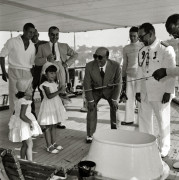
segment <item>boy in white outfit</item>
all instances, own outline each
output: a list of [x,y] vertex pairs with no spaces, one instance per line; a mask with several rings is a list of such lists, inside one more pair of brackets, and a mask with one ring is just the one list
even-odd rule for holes
[[133,124],[135,120],[135,107],[136,107],[135,103],[136,85],[136,81],[132,81],[136,79],[137,70],[138,66],[138,55],[139,49],[141,49],[143,45],[142,43],[138,41],[138,27],[134,27],[133,25],[129,31],[129,35],[131,43],[127,45],[123,48],[123,61],[122,72],[123,82],[129,81],[131,81],[126,83],[126,87],[127,88],[123,87],[121,94],[125,93],[126,94],[126,98],[125,115],[124,121],[121,122],[121,125],[126,125]]

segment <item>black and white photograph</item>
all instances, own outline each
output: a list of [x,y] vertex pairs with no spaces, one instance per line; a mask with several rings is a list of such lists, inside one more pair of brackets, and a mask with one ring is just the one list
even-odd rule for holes
[[174,0],[46,0],[0,0],[0,180],[179,180],[179,0]]

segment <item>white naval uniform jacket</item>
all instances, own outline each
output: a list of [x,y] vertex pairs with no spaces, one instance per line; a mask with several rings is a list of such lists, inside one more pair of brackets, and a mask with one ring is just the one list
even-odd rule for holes
[[137,92],[141,93],[141,99],[143,99],[147,96],[149,101],[162,101],[163,96],[165,92],[170,93],[174,96],[175,84],[175,77],[167,76],[159,81],[156,80],[152,77],[151,77],[154,71],[160,68],[171,68],[176,66],[175,56],[176,57],[173,47],[168,45],[160,40],[156,39],[150,46],[145,46],[141,49],[139,50],[138,61],[138,67],[137,78],[144,78],[146,77],[146,79],[138,81],[137,82]]

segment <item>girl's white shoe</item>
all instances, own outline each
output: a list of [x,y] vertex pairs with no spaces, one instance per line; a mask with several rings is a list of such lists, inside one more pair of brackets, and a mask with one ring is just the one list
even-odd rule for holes
[[55,149],[53,145],[51,145],[47,148],[47,152],[54,154],[56,154],[60,152],[56,149]]
[[63,147],[59,145],[58,146],[55,142],[53,145],[54,149],[59,150],[59,151],[64,149],[63,148]]

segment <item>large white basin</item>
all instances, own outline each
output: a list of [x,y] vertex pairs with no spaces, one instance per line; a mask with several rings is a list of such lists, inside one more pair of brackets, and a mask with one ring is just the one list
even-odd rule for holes
[[97,132],[96,132],[88,154],[86,158],[88,160],[94,161],[96,163],[96,167],[95,171],[98,173],[97,177],[103,177],[104,179],[127,180],[158,180],[165,179],[164,176],[168,176],[169,168],[162,160],[157,146],[155,136],[144,133],[137,132],[124,130],[102,130]]

